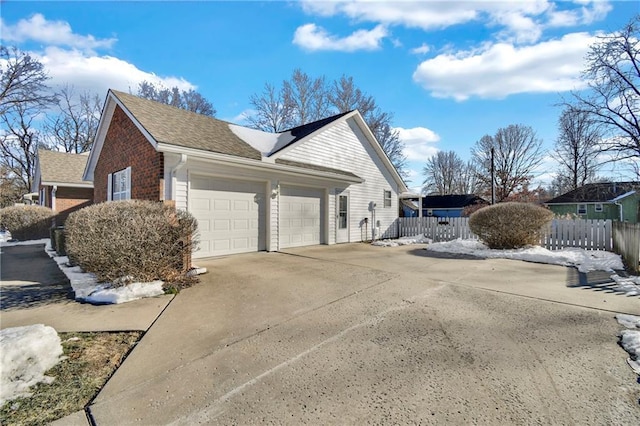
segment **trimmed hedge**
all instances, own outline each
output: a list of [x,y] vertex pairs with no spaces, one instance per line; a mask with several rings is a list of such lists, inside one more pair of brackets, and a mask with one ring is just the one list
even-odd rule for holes
[[86,271],[94,273],[100,281],[109,281],[125,285],[129,280],[146,282],[158,279],[170,282],[180,281],[184,275],[192,251],[197,245],[196,233],[197,229],[197,220],[190,214],[159,202],[133,200],[95,204],[77,211],[69,215],[65,224],[65,244],[67,253],[71,261]]
[[510,249],[519,248],[530,245],[539,245],[542,228],[549,224],[554,215],[550,210],[530,203],[507,202],[485,207],[475,212],[470,216],[469,223],[470,229],[489,247],[493,249]]
[[13,206],[0,209],[0,226],[6,228],[11,232],[12,238],[19,240],[31,240],[35,239],[48,238],[52,220],[56,214],[49,208],[36,205],[26,205],[24,206]]

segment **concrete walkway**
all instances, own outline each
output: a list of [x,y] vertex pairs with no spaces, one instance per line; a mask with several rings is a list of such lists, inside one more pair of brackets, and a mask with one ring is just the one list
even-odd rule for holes
[[0,328],[5,328],[37,324],[44,324],[52,327],[59,332],[83,331],[87,332],[102,331],[146,331],[174,297],[169,295],[134,301],[123,304],[97,306],[76,302],[73,297],[73,291],[66,277],[60,270],[55,262],[45,253],[43,243],[33,245],[7,246],[0,247]]
[[619,326],[613,318],[615,311],[640,315],[640,299],[573,285],[570,268],[505,260],[435,257],[417,247],[380,248],[362,244],[302,248],[282,253],[258,253],[217,259],[200,263],[210,271],[197,286],[182,291],[158,319],[89,408],[96,424],[236,424],[259,423],[300,424],[359,424],[363,423],[494,424],[550,423],[557,424],[640,424],[639,389],[624,352],[616,345]]

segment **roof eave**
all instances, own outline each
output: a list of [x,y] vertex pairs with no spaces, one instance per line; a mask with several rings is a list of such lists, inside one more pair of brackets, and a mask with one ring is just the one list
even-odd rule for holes
[[56,186],[61,187],[84,188],[93,188],[93,183],[88,182],[84,183],[80,183],[76,182],[72,183],[68,182],[52,181],[42,181],[40,184],[43,186]]
[[308,176],[340,182],[351,183],[364,183],[363,179],[356,176],[351,176],[335,173],[310,169],[305,169],[298,167],[267,162],[253,159],[206,151],[163,143],[158,143],[158,151],[175,154],[183,154],[203,161],[234,165],[247,168],[277,171],[288,174]]

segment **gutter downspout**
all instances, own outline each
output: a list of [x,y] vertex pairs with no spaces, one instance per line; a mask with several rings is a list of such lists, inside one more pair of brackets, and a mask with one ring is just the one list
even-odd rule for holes
[[56,211],[56,199],[57,185],[54,185],[51,190],[51,209],[54,211]]
[[614,204],[619,207],[619,218],[620,222],[623,222],[623,207],[621,203],[616,201],[614,201]]
[[176,175],[177,171],[184,167],[188,159],[187,154],[180,154],[180,159],[178,163],[171,169],[170,173],[171,185],[170,192],[171,200],[175,202],[176,200],[176,189],[175,191]]

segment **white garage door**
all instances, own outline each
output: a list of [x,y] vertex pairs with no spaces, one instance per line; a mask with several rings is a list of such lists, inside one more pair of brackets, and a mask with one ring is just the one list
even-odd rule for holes
[[316,189],[289,187],[282,186],[280,190],[280,213],[279,234],[280,248],[303,246],[320,244],[321,240],[321,224],[323,191]]
[[229,180],[202,176],[192,176],[189,194],[189,210],[197,220],[200,240],[199,250],[194,253],[194,258],[206,257],[256,251],[265,250],[265,185],[261,183]]

